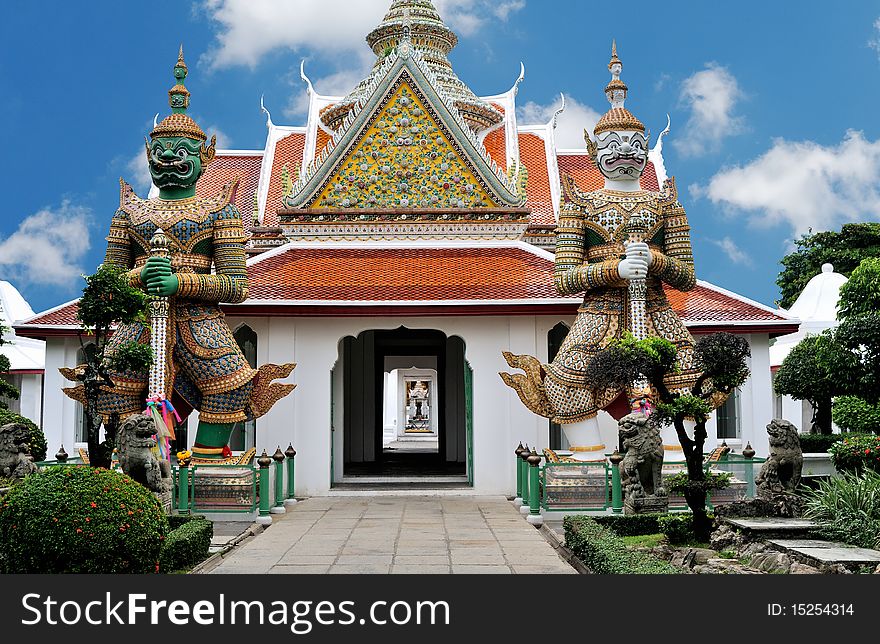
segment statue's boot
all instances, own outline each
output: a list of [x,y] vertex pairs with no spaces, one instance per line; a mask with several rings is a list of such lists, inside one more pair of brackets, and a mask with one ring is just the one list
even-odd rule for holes
[[193,455],[195,459],[210,461],[225,461],[227,457],[224,452],[228,445],[235,424],[214,424],[200,421],[193,449]]
[[516,374],[500,373],[501,378],[507,385],[515,390],[523,404],[532,412],[543,417],[550,418],[554,415],[543,384],[545,373],[543,367],[539,361],[531,356],[524,355],[518,356],[505,351],[503,355],[506,361],[511,368],[523,370],[524,374]]
[[598,419],[595,417],[578,423],[562,425],[563,432],[570,446],[569,448],[573,453],[572,459],[582,462],[604,462],[607,449],[600,433]]

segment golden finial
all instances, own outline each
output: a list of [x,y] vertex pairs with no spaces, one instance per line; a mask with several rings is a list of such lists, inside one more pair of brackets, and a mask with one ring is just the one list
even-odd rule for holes
[[184,59],[184,53],[183,46],[181,43],[179,50],[179,54],[177,63],[177,67],[180,67],[184,69],[188,69]]
[[609,71],[616,64],[622,64],[622,62],[618,56],[616,44],[616,39],[613,39],[612,46],[612,56],[611,60],[609,64]]

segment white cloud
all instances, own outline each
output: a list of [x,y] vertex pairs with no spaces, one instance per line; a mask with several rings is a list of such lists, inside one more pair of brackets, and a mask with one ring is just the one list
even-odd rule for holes
[[874,23],[874,30],[875,32],[872,38],[868,42],[868,46],[877,51],[879,57],[880,55],[880,17]]
[[507,21],[511,13],[512,13],[522,10],[526,4],[525,0],[514,0],[510,1],[504,2],[501,3],[493,9],[493,14],[503,21]]
[[838,229],[844,223],[869,220],[877,221],[880,214],[880,141],[868,141],[861,132],[849,131],[839,145],[824,146],[812,141],[791,142],[778,138],[766,153],[747,164],[723,169],[712,178],[706,186],[691,186],[691,193],[696,197],[705,197],[735,215],[747,216],[753,225],[767,227],[781,224],[790,226],[793,234],[798,236],[812,229],[817,231]]
[[45,208],[23,220],[16,231],[6,238],[0,240],[0,267],[12,273],[16,279],[29,284],[60,286],[73,286],[83,272],[79,265],[90,247],[89,226],[92,219],[91,210],[64,200],[58,209]]
[[[601,115],[589,106],[585,105],[566,95],[566,110],[559,118],[556,133],[557,149],[582,149],[586,147],[584,139],[584,129],[592,132]],[[544,124],[551,120],[555,112],[561,107],[561,99],[543,105],[533,102],[529,102],[519,107],[517,113],[518,123],[522,125]]]
[[[365,48],[364,37],[379,24],[390,6],[389,0],[301,0],[285,2],[274,0],[203,0],[201,7],[217,25],[217,41],[214,47],[203,56],[202,61],[213,69],[237,66],[255,67],[265,55],[279,48],[300,52],[304,50],[328,53],[357,52]],[[435,5],[448,25],[464,37],[475,35],[491,15],[506,21],[511,14],[525,7],[525,0],[511,0],[499,4],[493,0],[436,0]]]
[[713,244],[719,247],[725,253],[732,263],[745,266],[753,266],[753,262],[750,256],[740,249],[738,245],[728,236],[721,240],[708,240]]
[[683,156],[699,157],[717,151],[723,139],[742,132],[745,126],[743,118],[735,115],[736,104],[744,97],[736,78],[726,68],[714,63],[708,63],[705,69],[694,74],[683,82],[679,101],[690,110],[691,115],[684,129],[689,135],[676,140],[673,144]]

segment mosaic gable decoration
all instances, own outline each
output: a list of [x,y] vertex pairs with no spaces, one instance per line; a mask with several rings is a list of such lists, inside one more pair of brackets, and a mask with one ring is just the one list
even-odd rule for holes
[[[397,208],[520,208],[525,203],[520,184],[521,174],[510,176],[492,159],[451,98],[443,93],[441,83],[428,66],[422,54],[405,36],[395,50],[389,54],[358,102],[321,153],[306,169],[282,203],[287,210],[323,208],[378,208],[380,203]],[[395,167],[395,161],[408,165]]]
[[339,170],[328,179],[322,193],[308,205],[314,208],[494,208],[499,205],[471,168],[444,130],[431,115],[407,78],[401,78],[382,108],[341,163]]

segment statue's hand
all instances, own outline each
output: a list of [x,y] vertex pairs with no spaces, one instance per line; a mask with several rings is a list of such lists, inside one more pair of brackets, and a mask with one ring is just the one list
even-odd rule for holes
[[141,277],[142,281],[145,285],[148,294],[164,297],[169,297],[175,295],[179,288],[179,282],[177,276],[172,274],[171,263],[169,259],[158,257],[150,257],[142,270]]
[[622,260],[618,267],[618,271],[622,279],[631,281],[646,278],[651,260],[651,255],[649,247],[646,243],[630,243],[626,245],[627,251],[626,259]]

